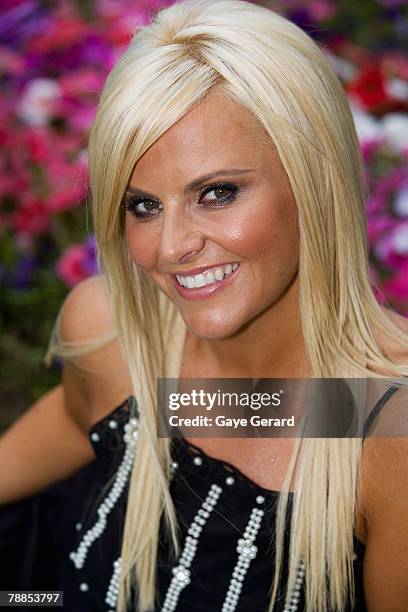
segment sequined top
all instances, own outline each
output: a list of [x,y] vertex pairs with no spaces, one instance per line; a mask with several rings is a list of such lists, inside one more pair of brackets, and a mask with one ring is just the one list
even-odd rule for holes
[[[89,436],[97,458],[69,479],[53,485],[40,494],[0,509],[0,564],[7,569],[0,578],[0,589],[59,589],[64,591],[64,609],[77,612],[112,612],[115,608],[120,572],[120,553],[132,454],[138,438],[138,420],[137,403],[134,397],[129,397],[90,429]],[[172,478],[170,489],[180,526],[181,555],[176,559],[169,558],[166,531],[162,520],[159,536],[156,612],[267,612],[274,565],[272,534],[279,492],[260,487],[229,462],[214,458],[183,438],[174,438],[172,442]],[[304,609],[304,569],[299,565],[295,590],[286,594],[288,549],[293,495],[290,493],[285,537],[283,571],[275,608],[276,612],[293,612]],[[366,610],[363,586],[363,571],[364,545],[354,536],[355,551],[354,565],[356,600],[355,610]],[[392,393],[391,387],[374,408],[377,412]],[[131,605],[128,611],[137,612]]]

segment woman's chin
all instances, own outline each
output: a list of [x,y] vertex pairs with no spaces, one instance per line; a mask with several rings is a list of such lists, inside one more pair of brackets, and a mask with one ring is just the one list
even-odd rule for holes
[[239,330],[241,326],[238,322],[234,322],[230,320],[226,320],[225,313],[220,318],[197,316],[191,317],[182,313],[183,319],[190,333],[201,339],[216,340],[226,339],[234,335]]

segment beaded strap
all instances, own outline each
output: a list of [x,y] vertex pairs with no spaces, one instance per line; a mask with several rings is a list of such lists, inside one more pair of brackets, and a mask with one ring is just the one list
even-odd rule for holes
[[208,519],[222,492],[222,488],[216,484],[212,484],[205,499],[195,516],[189,528],[182,553],[179,559],[178,565],[173,568],[172,572],[173,576],[167,591],[162,608],[162,612],[175,612],[181,591],[190,583],[191,578],[190,567],[195,557],[200,535]]
[[114,568],[113,572],[105,598],[105,602],[113,609],[108,612],[113,612],[116,605],[119,589],[119,582],[121,567],[121,556],[113,563]]
[[[239,554],[222,608],[222,612],[234,612],[238,603],[244,580],[249,567],[252,560],[256,557],[258,549],[254,542],[261,525],[264,511],[256,507],[252,509],[249,520],[244,532],[243,537],[239,539],[236,550]],[[259,498],[257,502],[262,503]],[[263,500],[263,496],[259,496]]]
[[[124,432],[123,439],[126,445],[124,455],[111,488],[107,496],[97,509],[98,519],[94,524],[84,535],[78,546],[76,551],[72,551],[69,555],[77,570],[82,569],[86,560],[89,551],[94,542],[99,538],[104,531],[107,525],[107,517],[114,507],[124,490],[132,468],[134,459],[134,454],[138,436],[138,418],[132,417],[124,426]],[[114,570],[107,594],[109,604],[114,608],[115,604],[113,595],[117,594],[115,590],[118,582],[120,570],[120,558],[114,563]],[[79,586],[80,590],[84,592],[89,590],[89,586],[86,582],[82,582]],[[110,420],[109,427],[113,429],[117,427],[117,421]],[[83,526],[79,523],[76,526],[77,530]],[[95,441],[99,440],[95,436],[91,438]]]

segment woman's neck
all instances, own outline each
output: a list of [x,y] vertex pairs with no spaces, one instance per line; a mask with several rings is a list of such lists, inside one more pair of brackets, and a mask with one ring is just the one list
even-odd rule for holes
[[220,339],[205,339],[194,336],[188,329],[186,340],[184,358],[180,378],[184,372],[186,377],[241,378],[308,378],[312,376],[311,367],[304,341],[299,314],[297,297],[294,293],[264,311],[232,336]]

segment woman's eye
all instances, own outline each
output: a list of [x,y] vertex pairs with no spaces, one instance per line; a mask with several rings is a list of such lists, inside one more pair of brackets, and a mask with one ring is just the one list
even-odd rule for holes
[[125,200],[125,206],[126,210],[130,212],[134,216],[138,218],[147,217],[152,217],[157,215],[161,211],[157,208],[161,205],[159,203],[151,200],[138,197],[131,197]]
[[[214,184],[205,188],[200,197],[199,201],[209,207],[224,206],[236,198],[240,190],[238,186],[230,184]],[[125,209],[131,213],[135,218],[151,218],[157,216],[161,211],[161,204],[156,201],[141,197],[133,197],[127,196],[125,199]],[[214,193],[214,197],[207,199],[203,199],[206,195]]]
[[[216,185],[212,185],[207,187],[202,194],[200,200],[204,202],[215,202],[215,205],[222,205],[231,201],[236,197],[239,191],[239,187],[235,185],[229,184],[218,184]],[[211,198],[208,200],[204,200],[202,199],[204,195],[208,195],[210,193],[214,193],[216,198]]]

